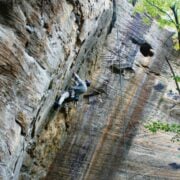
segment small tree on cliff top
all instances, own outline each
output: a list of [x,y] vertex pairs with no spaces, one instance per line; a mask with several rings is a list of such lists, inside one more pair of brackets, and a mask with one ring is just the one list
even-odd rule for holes
[[180,50],[180,0],[130,0],[131,2],[135,7],[136,12],[145,13],[151,16],[152,18],[157,20],[161,27],[169,26],[175,29],[176,30],[176,34],[174,38],[175,42],[175,48]]
[[[175,44],[174,48],[180,51],[180,0],[129,0],[135,8],[135,12],[144,13],[157,21],[161,27],[169,26],[175,29],[176,33],[174,37]],[[180,76],[175,74],[175,73],[167,57],[166,56],[166,60],[169,66],[178,91],[180,95],[180,88],[178,83],[180,82]],[[144,18],[145,22],[149,22],[149,18],[145,19]]]

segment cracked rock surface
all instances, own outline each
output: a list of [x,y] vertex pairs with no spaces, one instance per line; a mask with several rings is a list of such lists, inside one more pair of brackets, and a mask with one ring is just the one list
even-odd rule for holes
[[[169,37],[173,33],[165,29],[160,29],[154,21],[148,25],[143,23],[142,15],[133,14],[133,7],[125,0],[44,0],[40,1],[28,0],[0,0],[0,179],[20,179],[24,180],[33,179],[65,179],[109,180],[134,179],[171,179],[176,180],[180,179],[179,167],[180,163],[179,154],[179,143],[170,141],[176,134],[168,132],[160,132],[153,134],[144,128],[144,124],[154,120],[179,124],[180,106],[180,100],[169,68],[165,60],[166,55],[170,60],[176,73],[180,73],[180,55],[172,50],[172,41]],[[55,112],[53,105],[56,99],[72,84],[71,80],[73,72],[77,72],[82,78],[91,80],[91,86],[86,94],[75,104],[71,102]]]
[[[21,171],[26,173],[27,166],[32,166],[32,175],[38,165],[44,169],[49,165],[51,159],[53,159],[53,155],[44,162],[39,161],[45,154],[49,152],[49,148],[42,150],[39,146],[43,147],[42,143],[46,140],[50,137],[55,137],[57,138],[51,147],[55,144],[59,147],[56,143],[59,139],[62,145],[66,135],[65,122],[63,118],[57,119],[54,124],[46,127],[47,133],[43,131],[43,125],[49,121],[49,115],[56,97],[66,88],[70,79],[73,71],[78,72],[84,78],[89,76],[88,68],[96,62],[96,55],[90,55],[90,53],[95,54],[104,42],[112,17],[112,3],[110,0],[102,1],[64,1],[53,0],[49,1],[43,0],[42,1],[26,0],[21,1],[15,0],[1,1],[0,2],[0,125],[0,174],[3,179],[18,178],[23,159],[25,161]],[[39,134],[42,130],[43,139],[38,139]],[[86,60],[90,57],[94,57],[91,61]],[[26,174],[22,173],[22,177],[27,178]],[[43,169],[39,174],[44,175]],[[36,178],[40,177],[37,174]]]

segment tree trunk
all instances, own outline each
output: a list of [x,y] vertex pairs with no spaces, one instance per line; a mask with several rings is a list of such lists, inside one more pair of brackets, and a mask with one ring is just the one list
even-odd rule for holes
[[171,7],[170,7],[173,13],[176,24],[176,26],[178,37],[179,51],[180,49],[180,26],[179,19],[176,7],[176,4],[175,4]]
[[179,52],[180,50],[180,31],[179,29],[178,35],[178,39],[179,47]]
[[180,96],[180,88],[177,80],[176,77],[175,73],[167,57],[165,57],[166,61],[167,62],[169,66],[174,79],[176,86],[177,90]]

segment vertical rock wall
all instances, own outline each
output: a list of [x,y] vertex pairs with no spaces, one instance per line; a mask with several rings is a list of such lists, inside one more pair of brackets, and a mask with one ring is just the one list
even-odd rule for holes
[[[73,128],[66,141],[63,147],[57,154],[55,159],[50,168],[46,179],[81,179],[92,180],[96,179],[100,180],[145,179],[180,179],[180,174],[178,168],[180,163],[179,158],[179,146],[178,142],[172,142],[171,138],[176,134],[160,132],[154,135],[144,128],[144,124],[150,121],[157,120],[170,123],[174,122],[179,123],[177,115],[179,111],[179,98],[169,68],[166,63],[165,59],[166,55],[170,60],[177,74],[179,73],[179,56],[172,55],[172,42],[169,38],[172,33],[167,30],[159,28],[155,21],[148,25],[144,23],[140,15],[132,15],[132,6],[123,0],[118,0],[116,3],[116,21],[115,26],[109,35],[99,60],[101,62],[99,69],[95,69],[92,76],[93,84],[88,94],[84,96],[84,101],[79,105],[77,114],[72,122]],[[176,113],[169,113],[175,108]],[[169,95],[169,90],[172,90],[172,95]]]
[[[170,123],[174,122],[179,123],[179,100],[169,68],[165,61],[165,55],[170,59],[177,74],[179,73],[179,55],[173,54],[170,36],[171,32],[159,28],[155,22],[148,25],[143,23],[141,16],[132,14],[132,6],[125,0],[60,0],[44,0],[38,1],[28,0],[0,0],[0,178],[5,179],[39,179],[47,175],[46,179],[133,179],[179,179],[180,175],[178,169],[180,163],[178,157],[178,142],[171,143],[172,133],[162,133],[152,134],[145,129],[143,124],[152,120],[159,120]],[[55,99],[69,86],[73,71],[77,72],[83,78],[91,79],[92,83],[88,93],[80,100],[76,106],[72,103],[68,103],[68,109],[63,109],[59,112],[52,109]]]
[[[46,169],[50,160],[54,157],[47,157],[48,161],[42,162],[39,160],[51,150],[48,149],[44,150],[36,146],[38,142],[42,148],[43,139],[38,139],[39,133],[44,136],[44,140],[57,137],[56,141],[52,143],[51,147],[55,144],[54,149],[61,147],[66,136],[66,126],[63,115],[58,115],[54,123],[45,128],[48,132],[43,130],[43,124],[47,124],[55,116],[51,116],[51,109],[56,97],[60,95],[61,93],[70,82],[72,71],[78,72],[83,78],[88,77],[92,73],[87,70],[96,62],[96,53],[103,43],[109,28],[112,16],[112,3],[110,0],[86,1],[81,0],[77,1],[73,0],[53,0],[49,1],[45,0],[37,1],[30,0],[26,1],[13,0],[5,1],[1,0],[0,3],[0,125],[0,177],[4,179],[16,179],[18,178],[23,159],[25,159],[24,165],[21,172],[27,172],[28,164],[33,168],[29,170],[33,174],[37,173],[36,167],[43,167],[39,169]],[[22,173],[22,177],[28,178],[26,174]],[[44,176],[44,171],[38,173]],[[40,154],[34,155],[35,151]],[[92,54],[90,60],[89,57],[91,52]],[[61,144],[56,144],[57,140]],[[36,178],[40,177],[37,174]]]

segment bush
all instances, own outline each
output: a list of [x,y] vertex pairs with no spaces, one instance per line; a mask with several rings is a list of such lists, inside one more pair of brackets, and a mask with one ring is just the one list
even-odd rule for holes
[[173,143],[175,141],[180,141],[179,136],[180,138],[180,125],[176,124],[171,124],[165,123],[158,121],[152,121],[154,122],[150,122],[150,123],[143,126],[146,128],[153,133],[155,133],[159,130],[167,132],[172,132],[177,134],[172,138]]

